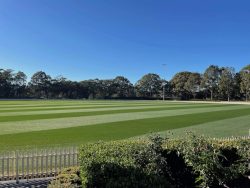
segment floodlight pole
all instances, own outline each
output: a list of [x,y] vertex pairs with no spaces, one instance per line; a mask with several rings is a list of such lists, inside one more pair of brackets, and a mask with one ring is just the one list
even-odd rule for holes
[[[164,77],[163,76],[164,82],[162,84],[163,89],[163,93],[162,100],[165,101],[165,85],[166,85]],[[162,64],[163,67],[166,67],[166,64]],[[164,68],[163,69],[164,71]]]

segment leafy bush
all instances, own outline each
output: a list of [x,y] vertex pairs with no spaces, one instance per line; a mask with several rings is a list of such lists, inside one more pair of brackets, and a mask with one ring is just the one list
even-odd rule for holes
[[177,150],[171,149],[165,149],[162,147],[164,140],[157,136],[155,137],[151,137],[150,140],[138,141],[128,141],[102,142],[85,145],[81,148],[80,156],[81,172],[82,182],[85,187],[192,187],[196,186],[195,180],[196,176],[192,167],[186,165],[183,157],[179,154]]
[[61,187],[68,188],[77,188],[82,187],[81,185],[80,172],[79,168],[73,167],[72,168],[68,168],[63,170],[56,178],[56,179],[52,181],[48,187],[51,188],[63,188]]
[[249,141],[239,140],[241,141],[217,141],[205,138],[201,136],[190,134],[187,138],[171,143],[166,143],[165,148],[168,148],[172,150],[175,149],[182,155],[184,159],[186,164],[194,169],[194,173],[198,175],[196,179],[196,183],[203,187],[224,187],[229,185],[236,180],[244,177],[248,172],[249,147],[250,145]]
[[201,136],[196,136],[191,134],[181,140],[164,140],[158,136],[152,137],[148,140],[102,142],[86,144],[80,148],[80,167],[82,186],[85,187],[178,187],[230,187],[243,187],[249,184],[247,177],[249,173],[248,164],[249,162],[250,140],[222,141],[218,141],[205,138]]
[[82,183],[84,187],[171,187],[168,181],[165,177],[161,167],[159,164],[162,162],[160,157],[154,148],[149,144],[145,142],[127,141],[118,141],[109,143],[101,142],[92,144],[88,144],[82,147],[80,153],[80,159],[81,171]]

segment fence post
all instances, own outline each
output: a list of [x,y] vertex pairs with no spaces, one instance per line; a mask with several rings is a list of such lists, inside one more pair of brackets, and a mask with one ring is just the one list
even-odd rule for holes
[[64,168],[66,168],[66,157],[67,153],[66,155],[66,149],[64,148],[63,152],[64,164]]
[[15,152],[13,151],[11,155],[12,157],[12,173],[11,171],[12,175],[12,180],[16,179],[15,178]]
[[53,157],[52,150],[51,148],[49,152],[50,160],[50,176],[52,176],[53,172]]
[[58,163],[57,159],[58,155],[58,149],[55,149],[55,173],[57,176],[58,172],[58,164],[56,163]]
[[43,177],[44,176],[43,172],[44,168],[43,166],[44,158],[44,150],[41,150],[41,164],[40,162],[41,166],[41,177]]
[[4,157],[4,153],[2,156],[2,160],[1,158],[2,162],[2,165],[1,163],[2,167],[2,178],[3,180],[5,175],[4,171],[5,169],[4,168],[4,164],[5,160]]
[[29,170],[30,172],[29,165],[29,152],[27,152],[27,165],[26,174],[27,178],[26,176],[27,182],[29,179],[29,173],[30,175]]
[[68,151],[68,167],[70,167],[70,164],[71,160],[70,162],[71,154],[71,148],[69,146]]
[[16,182],[18,185],[19,181],[19,160],[18,151],[15,152],[16,166]]
[[36,159],[36,179],[38,177],[39,171],[39,160],[38,162],[39,158],[38,150],[36,147],[35,161]]
[[31,175],[32,173],[31,178],[34,178],[34,151],[32,151],[31,154]]
[[6,160],[7,164],[7,174],[9,180],[10,175],[9,171],[10,165],[9,166],[10,160],[10,153],[8,153],[7,156],[7,162]]
[[76,149],[76,165],[79,165],[79,159],[78,161],[79,157],[79,151],[77,147]]
[[48,150],[46,149],[45,153],[46,151],[46,161],[45,165],[46,171],[46,177],[48,177]]
[[72,150],[72,156],[73,154],[72,163],[74,167],[75,165],[75,147],[73,147]]
[[60,166],[59,171],[60,173],[62,169],[62,152],[63,151],[59,150],[59,158],[60,156],[59,161],[59,168]]
[[22,169],[21,168],[22,175],[22,179],[24,179],[24,153],[22,151],[21,161],[22,163],[21,167]]

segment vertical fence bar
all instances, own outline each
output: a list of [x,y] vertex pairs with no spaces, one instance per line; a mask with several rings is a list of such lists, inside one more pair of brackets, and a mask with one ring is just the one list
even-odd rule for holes
[[72,161],[73,166],[75,166],[75,148],[73,146],[72,150],[73,148],[72,156],[73,154]]
[[35,157],[36,163],[36,177],[38,174],[38,165],[39,167],[38,160],[38,150],[36,148],[36,153]]
[[53,176],[55,174],[54,165],[53,167],[54,161],[54,151],[52,150],[50,150],[51,158],[51,175]]
[[10,159],[10,153],[8,153],[7,157],[6,155],[7,159],[6,158],[7,162],[6,160],[7,164],[7,170],[6,168],[7,172],[7,176],[8,180],[10,176],[9,170],[10,166],[9,161],[10,163],[9,157]]
[[63,152],[64,158],[64,169],[66,166],[66,149],[64,147],[64,154]]
[[16,170],[16,182],[18,185],[19,181],[19,159],[18,152],[17,150],[15,154],[15,158],[16,162],[15,160],[16,164],[15,163],[16,167],[15,165]]
[[11,175],[10,180],[14,180],[15,178],[15,153],[13,152],[11,152],[10,155],[11,162],[10,163],[11,166],[10,171],[10,177]]
[[79,149],[75,148],[76,160],[76,165],[78,165],[78,150]]
[[50,157],[50,174],[52,177],[53,172],[53,168],[52,163],[53,157],[51,149],[50,151],[50,155],[49,153]]
[[22,160],[22,167],[21,165],[22,169],[21,171],[22,173],[22,179],[24,179],[24,153],[22,153],[21,162]]
[[59,163],[60,169],[59,169],[61,173],[62,167],[62,153],[60,149],[59,154],[59,158],[60,156],[59,161]]
[[34,178],[34,154],[32,150],[31,155],[31,164],[32,168],[31,166],[32,172],[30,173],[32,173],[31,177]]
[[15,152],[12,152],[12,178],[14,181],[15,177]]
[[29,179],[29,151],[27,154],[27,160],[26,158],[27,161],[27,165],[26,176],[27,182]]
[[57,164],[58,160],[57,162],[58,153],[58,149],[56,149],[55,152],[55,174],[59,173],[58,172],[58,167],[57,169],[58,165]]
[[43,149],[41,152],[41,175],[43,178],[43,166],[44,168],[43,164],[44,152],[44,151]]
[[46,172],[46,177],[48,177],[48,150],[46,150],[46,160],[45,164]]
[[70,162],[71,154],[71,148],[69,146],[68,151],[68,168],[70,166]]
[[2,167],[2,178],[3,180],[5,175],[4,170],[4,153],[1,159],[2,164],[1,162]]

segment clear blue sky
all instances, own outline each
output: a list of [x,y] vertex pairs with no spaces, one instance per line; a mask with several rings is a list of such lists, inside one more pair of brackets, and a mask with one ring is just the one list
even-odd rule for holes
[[[201,72],[212,63],[221,66],[233,66],[237,70],[250,63],[250,0],[211,0],[207,1],[195,0],[48,0],[0,0],[0,68],[10,68],[16,70],[22,70],[30,76],[36,71],[42,70],[53,76],[62,75],[72,80],[80,80],[94,78],[112,78],[118,75],[124,75],[134,82],[146,73],[153,72],[169,79],[177,72],[186,70]],[[163,69],[162,64],[168,65]]]

